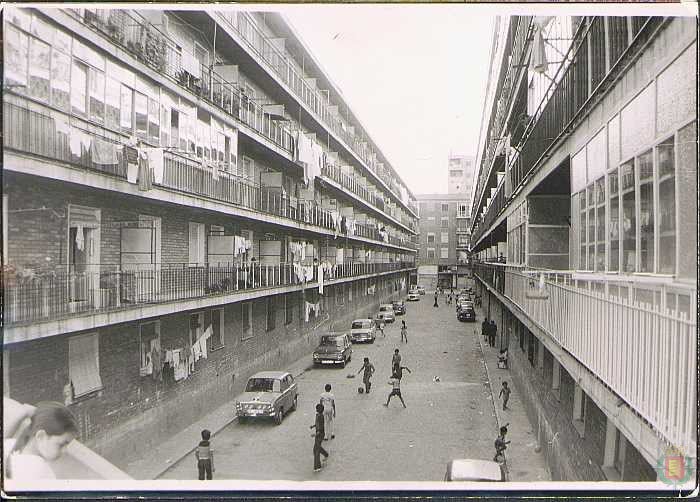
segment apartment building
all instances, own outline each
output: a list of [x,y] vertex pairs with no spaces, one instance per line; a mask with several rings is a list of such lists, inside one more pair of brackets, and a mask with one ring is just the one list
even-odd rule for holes
[[4,300],[3,393],[21,402],[53,400],[67,403],[80,421],[82,441],[120,466],[233,397],[253,371],[279,368],[312,350],[313,333],[401,292],[416,266],[417,204],[409,190],[297,35],[278,13],[176,9],[171,10],[20,8],[4,9],[3,178],[3,270]]
[[437,286],[449,289],[467,286],[466,282],[469,275],[468,264],[470,221],[468,214],[469,204],[465,194],[416,194],[419,206],[420,220],[418,263],[418,284],[432,290]]
[[478,177],[472,208],[471,250],[483,262],[475,269],[488,315],[498,324],[499,344],[509,350],[510,376],[521,394],[554,480],[656,480],[667,458],[694,459],[696,450],[697,188],[697,27],[695,17],[565,17],[545,18],[521,16],[500,19],[494,34],[493,67],[478,159]]
[[450,155],[448,159],[448,194],[468,194],[471,198],[475,175],[475,160],[473,156],[455,155]]

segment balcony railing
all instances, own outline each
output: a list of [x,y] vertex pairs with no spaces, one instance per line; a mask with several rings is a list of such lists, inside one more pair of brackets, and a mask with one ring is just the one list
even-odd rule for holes
[[[161,74],[168,77],[206,101],[214,105],[239,121],[247,125],[289,153],[295,152],[295,140],[292,133],[275,120],[236,86],[206,65],[200,63],[190,54],[183,54],[184,50],[174,41],[152,24],[125,9],[115,9],[85,10],[82,17],[73,9],[65,10],[125,49],[135,57]],[[187,55],[195,66],[196,70],[182,63]]]
[[[286,54],[273,45],[248,13],[239,12],[232,16],[228,16],[224,13],[219,13],[221,18],[236,31],[285,84],[289,86],[294,93],[299,98],[322,119],[326,126],[342,139],[354,153],[363,160],[367,167],[386,183],[397,199],[402,200],[399,191],[388,171],[382,172],[376,160],[376,154],[362,138],[350,132],[336,113],[332,111],[331,104],[322,93],[311,87],[290,62]],[[417,210],[414,204],[409,202],[405,205],[417,215]]]
[[[612,23],[611,35],[613,39],[609,70],[601,67],[606,58],[588,58],[589,45],[595,50],[605,45],[604,17],[591,17],[578,28],[568,52],[563,59],[566,64],[561,64],[534,115],[530,120],[518,145],[514,145],[518,154],[512,158],[506,176],[510,176],[509,184],[511,193],[505,194],[506,179],[504,178],[482,221],[476,225],[472,240],[475,244],[493,223],[507,203],[507,199],[540,165],[540,161],[553,144],[569,131],[574,123],[588,107],[594,95],[623,70],[620,60],[633,51],[638,50],[662,21],[660,17],[633,18],[633,42],[621,40],[619,23]],[[489,170],[491,165],[482,163],[482,169]],[[589,72],[592,79],[589,83]]]
[[[563,348],[601,380],[646,420],[672,444],[686,451],[696,451],[696,430],[695,420],[697,388],[696,371],[696,319],[694,315],[678,311],[662,311],[658,306],[621,300],[615,297],[575,287],[569,272],[544,272],[544,290],[539,290],[539,273],[524,271],[511,266],[479,264],[475,266],[475,273],[482,281],[495,289],[513,302]],[[541,291],[546,293],[548,299],[536,299]]]
[[[22,279],[7,271],[4,278],[4,320],[5,326],[52,320],[79,315],[130,309],[149,304],[161,304],[176,301],[276,287],[298,285],[302,283],[292,264],[267,265],[253,264],[163,264],[142,264],[132,270],[123,270],[127,266],[109,265],[92,265],[90,271],[78,272],[53,271],[48,273],[34,274],[31,279]],[[397,271],[412,268],[413,264],[406,262],[388,262],[384,263],[340,263],[324,273],[324,279],[329,280]],[[318,270],[314,267],[313,282],[317,281]]]

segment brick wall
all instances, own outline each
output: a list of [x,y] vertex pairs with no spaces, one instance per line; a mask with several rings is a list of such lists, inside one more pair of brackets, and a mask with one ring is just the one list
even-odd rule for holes
[[[219,406],[232,401],[235,395],[242,392],[247,378],[253,373],[264,369],[281,368],[310,353],[317,343],[318,333],[326,332],[331,324],[336,328],[347,325],[352,318],[367,316],[376,311],[379,303],[389,301],[394,288],[394,281],[378,278],[377,295],[353,295],[352,303],[345,297],[344,305],[336,307],[334,297],[329,303],[330,322],[322,323],[323,317],[304,322],[304,300],[315,302],[319,300],[316,288],[290,294],[295,304],[292,323],[285,324],[284,300],[281,295],[274,298],[273,305],[276,310],[275,328],[267,331],[267,299],[253,300],[252,336],[243,339],[241,303],[224,304],[224,347],[209,353],[208,358],[197,362],[195,371],[187,379],[170,383],[156,381],[150,376],[140,377],[139,342],[139,323],[130,323],[99,329],[101,391],[76,399],[71,408],[79,419],[82,441],[119,466],[125,469],[131,460]],[[9,395],[22,402],[35,403],[40,400],[64,400],[63,388],[68,381],[68,341],[71,334],[9,346]],[[189,319],[192,312],[184,312],[157,319],[145,319],[140,322],[160,320],[161,346],[165,349],[181,348],[189,341]],[[204,314],[204,327],[210,323],[211,315],[208,309]],[[342,291],[337,285],[331,289]],[[311,333],[317,325],[319,331]]]

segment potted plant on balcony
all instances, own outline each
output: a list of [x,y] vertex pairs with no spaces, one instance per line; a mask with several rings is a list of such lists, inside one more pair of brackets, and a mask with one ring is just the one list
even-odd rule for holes
[[165,57],[164,59],[165,49],[165,41],[163,37],[149,29],[146,29],[145,33],[144,52],[144,58],[146,63],[150,66],[159,71],[164,70]]

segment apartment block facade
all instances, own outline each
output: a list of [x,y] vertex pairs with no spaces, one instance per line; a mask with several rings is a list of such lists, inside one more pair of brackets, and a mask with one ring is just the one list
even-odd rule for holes
[[418,263],[418,283],[429,289],[433,289],[437,286],[448,289],[466,286],[468,274],[468,259],[470,220],[468,216],[469,204],[465,194],[416,194],[419,206],[420,220]]
[[278,14],[239,11],[12,8],[4,9],[3,178],[3,270],[4,302],[3,393],[21,402],[58,401],[68,404],[80,421],[82,441],[119,467],[218,406],[231,400],[254,371],[279,368],[312,350],[316,332],[404,291],[416,264],[418,221],[416,201],[292,28]]
[[471,198],[475,175],[475,160],[473,156],[455,155],[450,155],[448,159],[448,194],[465,194]]
[[696,332],[697,328],[697,24],[693,17],[534,17],[500,18],[494,34],[493,64],[478,160],[478,177],[472,209],[471,251],[480,259],[475,271],[488,316],[497,321],[500,347],[508,349],[513,382],[519,390],[554,479],[575,480],[657,480],[665,459],[679,454],[694,460],[697,442]]

